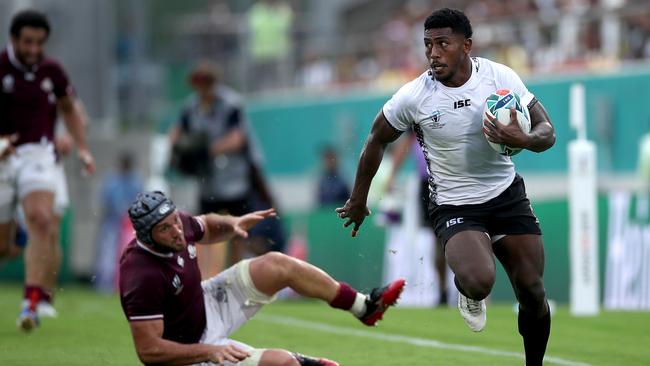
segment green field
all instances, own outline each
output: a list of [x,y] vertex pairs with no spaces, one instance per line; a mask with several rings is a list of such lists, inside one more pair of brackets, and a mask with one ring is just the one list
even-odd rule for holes
[[[523,365],[521,341],[516,330],[516,317],[510,305],[490,305],[488,309],[488,325],[485,331],[474,335],[466,327],[455,309],[393,309],[378,328],[363,327],[347,313],[333,310],[321,303],[295,301],[277,303],[269,306],[239,331],[234,338],[258,347],[279,347],[333,359],[346,366],[391,365]],[[15,324],[21,287],[0,284],[0,365],[138,365],[126,321],[122,314],[117,297],[98,295],[88,289],[71,287],[60,290],[57,300],[60,317],[54,320],[45,319],[40,329],[27,335],[17,331]],[[549,346],[547,365],[650,365],[650,313],[606,312],[596,318],[572,318],[562,306],[553,318],[553,330]]]

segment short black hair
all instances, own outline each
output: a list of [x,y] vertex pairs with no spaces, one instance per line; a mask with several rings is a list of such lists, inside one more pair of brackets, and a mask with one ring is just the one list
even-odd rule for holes
[[31,9],[27,9],[29,10],[24,10],[17,13],[13,16],[10,27],[10,34],[15,37],[19,37],[21,32],[22,28],[27,27],[40,28],[46,31],[47,37],[50,33],[50,25],[48,20],[45,14],[39,11]]
[[447,8],[443,8],[433,11],[426,19],[424,25],[424,30],[444,28],[451,28],[452,33],[464,35],[467,38],[471,38],[473,33],[470,22],[466,15],[461,10]]

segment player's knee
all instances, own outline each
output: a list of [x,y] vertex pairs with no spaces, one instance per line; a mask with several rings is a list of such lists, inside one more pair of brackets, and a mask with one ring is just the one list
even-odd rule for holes
[[49,232],[51,229],[53,217],[53,213],[51,211],[44,208],[40,208],[38,209],[33,209],[28,212],[25,212],[25,218],[29,224],[28,226],[35,227],[38,231]]
[[519,281],[517,283],[517,293],[520,304],[526,307],[535,308],[545,305],[546,296],[544,287],[542,279],[539,277],[535,277],[527,280]]
[[265,265],[272,269],[272,273],[276,276],[284,278],[288,278],[292,271],[292,258],[288,256],[278,252],[269,252],[258,258],[263,261],[264,261]]
[[252,353],[251,357],[240,363],[243,366],[300,366],[300,364],[293,355],[289,352],[284,350],[276,349],[267,349],[262,351],[261,349],[262,353],[255,353],[257,350],[250,352]]
[[494,284],[495,280],[495,273],[487,271],[483,273],[473,273],[460,278],[459,279],[465,293],[471,298],[475,300],[481,300],[487,297],[490,293]]

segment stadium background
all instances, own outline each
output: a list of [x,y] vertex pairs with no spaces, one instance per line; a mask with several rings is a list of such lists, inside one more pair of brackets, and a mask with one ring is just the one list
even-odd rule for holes
[[[611,218],[623,216],[638,240],[631,240],[634,251],[628,262],[612,261],[627,269],[628,283],[647,290],[634,289],[635,299],[623,302],[626,293],[609,300],[612,308],[650,309],[650,246],[646,196],[649,178],[639,157],[641,138],[650,131],[650,24],[650,3],[642,0],[555,0],[463,1],[318,0],[284,1],[293,7],[286,34],[278,34],[276,62],[262,65],[256,61],[247,13],[256,0],[115,0],[0,0],[0,42],[6,44],[9,18],[16,10],[32,6],[45,11],[52,21],[53,29],[47,52],[63,62],[91,117],[90,145],[98,161],[98,174],[91,178],[81,177],[78,161],[66,160],[72,204],[64,223],[65,260],[61,276],[63,289],[92,281],[99,211],[98,190],[103,175],[112,169],[118,153],[125,148],[138,152],[138,168],[152,187],[164,181],[182,207],[193,211],[194,184],[162,172],[165,157],[159,153],[166,129],[176,120],[181,104],[189,92],[185,75],[198,58],[208,58],[218,63],[224,71],[224,83],[243,93],[252,132],[263,153],[265,170],[282,211],[283,223],[293,238],[304,234],[310,260],[338,277],[367,290],[381,280],[385,252],[386,230],[368,219],[360,238],[352,240],[330,208],[317,208],[314,192],[320,169],[320,148],[328,143],[338,149],[342,173],[351,184],[359,152],[375,113],[399,86],[420,73],[425,67],[421,44],[422,21],[432,9],[448,5],[464,9],[472,20],[475,34],[473,55],[487,57],[512,66],[546,107],[557,129],[557,145],[541,155],[525,152],[514,159],[524,178],[545,234],[547,265],[545,277],[549,296],[562,305],[569,301],[567,170],[567,143],[576,136],[569,126],[569,86],[576,81],[586,86],[588,135],[598,146],[600,275],[604,303],[608,263]],[[8,286],[22,278],[20,260],[0,265],[0,280]],[[492,301],[510,304],[514,301],[504,273],[500,272]],[[414,168],[408,165],[400,177],[405,182]],[[630,200],[630,206],[614,204],[623,197]],[[641,319],[650,326],[647,313]],[[2,304],[12,302],[2,295]]]

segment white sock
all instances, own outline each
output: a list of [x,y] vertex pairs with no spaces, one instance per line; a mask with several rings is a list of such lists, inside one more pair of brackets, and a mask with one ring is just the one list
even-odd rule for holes
[[364,315],[367,309],[365,299],[366,301],[366,295],[361,293],[357,292],[355,300],[352,306],[349,310],[352,314],[353,314],[358,318]]

